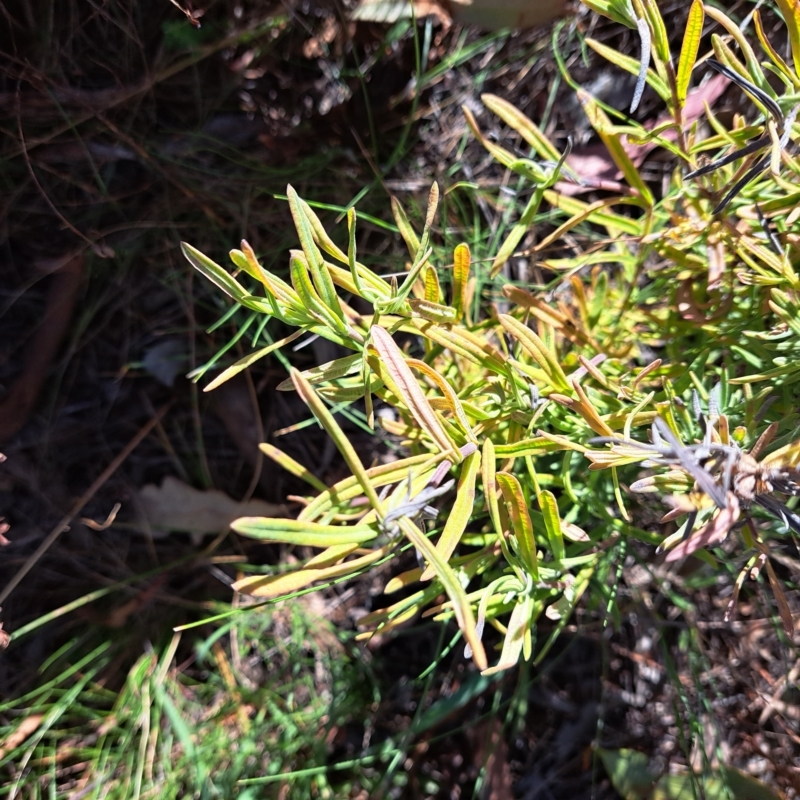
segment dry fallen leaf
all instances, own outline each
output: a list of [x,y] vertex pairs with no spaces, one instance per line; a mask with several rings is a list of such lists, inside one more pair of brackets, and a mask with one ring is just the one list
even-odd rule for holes
[[273,517],[285,514],[285,510],[281,506],[258,500],[251,500],[242,504],[219,490],[198,490],[169,475],[163,481],[161,487],[150,484],[143,487],[139,493],[139,499],[146,523],[155,537],[162,537],[173,531],[188,532],[199,538],[207,534],[216,534],[227,530],[232,521],[243,516],[256,516]]

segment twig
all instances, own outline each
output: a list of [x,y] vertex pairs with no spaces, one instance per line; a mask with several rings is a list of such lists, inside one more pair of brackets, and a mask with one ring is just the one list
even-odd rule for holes
[[60,520],[33,554],[32,554],[0,593],[0,604],[2,604],[62,533],[67,530],[69,525],[74,518],[92,498],[157,424],[171,406],[171,402],[161,407],[154,417],[143,426],[128,444],[114,459],[76,502],[68,513]]

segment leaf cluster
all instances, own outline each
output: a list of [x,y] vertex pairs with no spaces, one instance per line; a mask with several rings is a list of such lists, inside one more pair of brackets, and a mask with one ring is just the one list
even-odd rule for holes
[[[619,171],[618,191],[587,203],[564,189],[570,162],[538,126],[503,99],[486,94],[483,104],[532,148],[524,159],[483,136],[475,116],[465,108],[466,123],[492,157],[530,186],[530,196],[488,267],[473,261],[466,243],[445,251],[434,239],[440,189],[432,186],[421,232],[396,200],[392,213],[409,253],[402,280],[373,271],[357,257],[357,211],[347,211],[346,248],[338,246],[315,212],[290,186],[286,192],[301,248],[290,253],[289,281],[264,269],[246,241],[229,255],[248,286],[189,245],[182,246],[190,263],[239,304],[296,328],[296,332],[259,350],[225,370],[207,389],[301,336],[322,336],[351,353],[303,372],[293,369],[280,389],[296,391],[335,443],[352,474],[330,488],[271,444],[263,452],[314,487],[296,519],[241,519],[233,530],[256,539],[315,548],[316,555],[280,573],[242,577],[236,590],[263,598],[285,597],[326,582],[350,579],[413,548],[420,564],[389,579],[383,591],[403,598],[361,620],[366,636],[397,627],[419,613],[457,621],[474,663],[487,674],[545,654],[583,597],[604,608],[610,603],[609,579],[620,549],[633,538],[651,544],[661,541],[628,507],[624,482],[639,471],[648,452],[618,444],[644,439],[655,422],[691,442],[704,434],[691,400],[693,392],[707,402],[715,384],[716,419],[725,412],[725,448],[751,447],[771,422],[780,428],[779,444],[789,446],[796,435],[800,297],[794,262],[798,164],[792,155],[800,61],[800,13],[783,3],[796,64],[789,66],[769,43],[756,10],[755,27],[766,61],[762,64],[737,26],[723,12],[693,0],[676,68],[661,15],[654,0],[586,4],[639,31],[644,47],[640,63],[590,39],[586,43],[619,67],[641,76],[665,102],[669,115],[653,129],[613,115],[583,89],[576,89],[582,107]],[[707,108],[708,129],[685,122],[692,75],[707,64],[743,88],[753,103],[752,120],[736,116],[727,128]],[[375,399],[395,410],[377,422],[403,443],[406,455],[389,463],[365,466],[331,410],[362,401],[371,426]],[[554,211],[557,227],[526,252],[554,281],[537,292],[502,280],[501,270],[517,251],[544,204]],[[688,449],[688,461],[656,464],[664,479],[653,484],[661,494],[709,494],[717,476],[696,480],[705,463],[698,449]],[[675,166],[659,196],[630,152],[636,144],[664,149]],[[503,643],[497,662],[485,653],[482,636],[486,623],[500,632]],[[744,546],[767,554],[770,529],[752,527]],[[703,28],[708,18],[723,32],[711,36],[712,53],[699,58]],[[537,622],[543,615],[553,623],[546,641],[537,642]],[[547,257],[552,244],[571,242],[568,257]],[[785,91],[779,96],[765,74],[777,75]],[[712,564],[712,554],[692,547]]]

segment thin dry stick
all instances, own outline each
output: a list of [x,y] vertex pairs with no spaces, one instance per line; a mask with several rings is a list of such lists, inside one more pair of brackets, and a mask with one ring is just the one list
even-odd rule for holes
[[144,425],[128,444],[98,477],[77,501],[69,512],[60,520],[37,549],[22,566],[4,589],[0,593],[0,605],[5,600],[44,554],[64,531],[68,529],[69,524],[133,451],[144,439],[157,424],[167,411],[172,403],[167,403],[159,409],[155,416]]
[[[245,370],[245,376],[250,398],[252,404],[257,433],[258,441],[261,442],[265,440],[263,424],[256,391],[250,370]],[[250,484],[246,492],[241,501],[243,503],[247,502],[251,499],[260,480],[262,473],[264,459],[264,455],[259,447],[256,462]]]

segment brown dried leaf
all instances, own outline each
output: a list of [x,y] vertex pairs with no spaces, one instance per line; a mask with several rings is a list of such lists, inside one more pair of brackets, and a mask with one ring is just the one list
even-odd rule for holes
[[227,530],[234,519],[247,516],[276,517],[285,514],[285,508],[259,500],[251,500],[246,503],[240,503],[218,490],[196,490],[171,475],[163,480],[161,487],[150,484],[140,489],[139,498],[146,523],[156,537],[167,535],[171,531],[189,532],[198,536],[220,533]]

